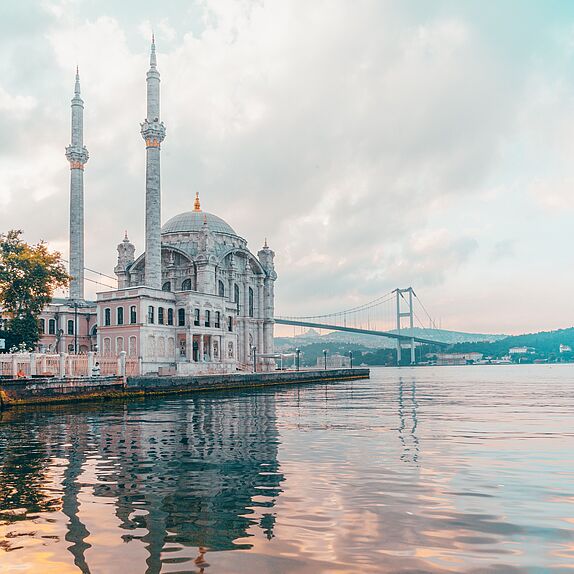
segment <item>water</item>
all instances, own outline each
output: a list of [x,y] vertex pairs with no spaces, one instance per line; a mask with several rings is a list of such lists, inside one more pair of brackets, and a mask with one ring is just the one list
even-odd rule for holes
[[242,573],[501,572],[566,572],[574,568],[574,365],[373,369],[371,380],[292,388],[86,405],[2,413],[0,421],[0,572],[49,574],[74,572],[111,573],[169,572]]

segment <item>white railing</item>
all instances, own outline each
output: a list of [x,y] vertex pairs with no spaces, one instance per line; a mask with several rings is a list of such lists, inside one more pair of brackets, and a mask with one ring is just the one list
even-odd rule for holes
[[126,353],[122,351],[116,356],[101,356],[93,352],[85,354],[64,354],[24,353],[0,354],[0,377],[9,378],[50,377],[65,378],[100,376],[119,376],[123,377],[136,375],[140,373],[139,360],[132,358],[127,358]]

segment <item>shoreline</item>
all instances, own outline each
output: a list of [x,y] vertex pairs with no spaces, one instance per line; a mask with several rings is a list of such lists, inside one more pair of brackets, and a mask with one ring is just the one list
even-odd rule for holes
[[110,400],[136,397],[157,396],[226,390],[235,390],[276,386],[303,384],[370,378],[370,370],[366,368],[297,371],[278,371],[255,373],[244,373],[180,376],[129,376],[125,382],[121,377],[77,378],[57,379],[51,378],[19,379],[0,380],[0,409],[7,409],[17,406],[42,405]]

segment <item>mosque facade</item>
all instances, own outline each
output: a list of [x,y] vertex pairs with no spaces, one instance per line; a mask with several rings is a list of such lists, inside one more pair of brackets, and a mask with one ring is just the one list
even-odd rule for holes
[[145,251],[137,257],[135,247],[126,236],[118,246],[117,263],[114,269],[119,288],[98,293],[96,303],[84,300],[84,238],[83,173],[89,155],[83,143],[83,108],[78,74],[72,106],[72,143],[65,151],[71,167],[70,217],[70,273],[72,277],[68,301],[54,301],[41,316],[42,346],[46,349],[81,353],[96,348],[101,356],[117,356],[125,350],[128,358],[138,359],[141,373],[190,374],[208,372],[228,373],[246,369],[269,370],[273,368],[274,284],[277,277],[274,266],[274,253],[266,243],[255,255],[249,250],[247,242],[223,219],[202,209],[199,194],[195,194],[192,209],[176,215],[161,226],[161,146],[167,131],[160,117],[160,81],[154,40],[152,39],[150,65],[147,75],[147,115],[140,128],[146,149]]

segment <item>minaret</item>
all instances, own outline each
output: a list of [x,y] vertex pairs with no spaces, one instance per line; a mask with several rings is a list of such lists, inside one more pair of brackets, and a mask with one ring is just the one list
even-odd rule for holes
[[71,145],[66,148],[66,157],[70,164],[71,173],[70,180],[70,206],[69,273],[72,277],[69,289],[69,298],[75,301],[82,301],[84,297],[84,195],[83,176],[84,166],[89,157],[87,149],[83,144],[83,101],[80,94],[79,72],[77,68],[76,75],[74,96],[71,102],[72,119]]
[[157,65],[154,36],[152,37],[150,60],[150,68],[147,73],[147,118],[141,125],[141,133],[146,143],[146,196],[145,219],[145,285],[152,288],[161,289],[161,199],[160,176],[160,146],[165,137],[165,128],[160,119],[160,76]]

